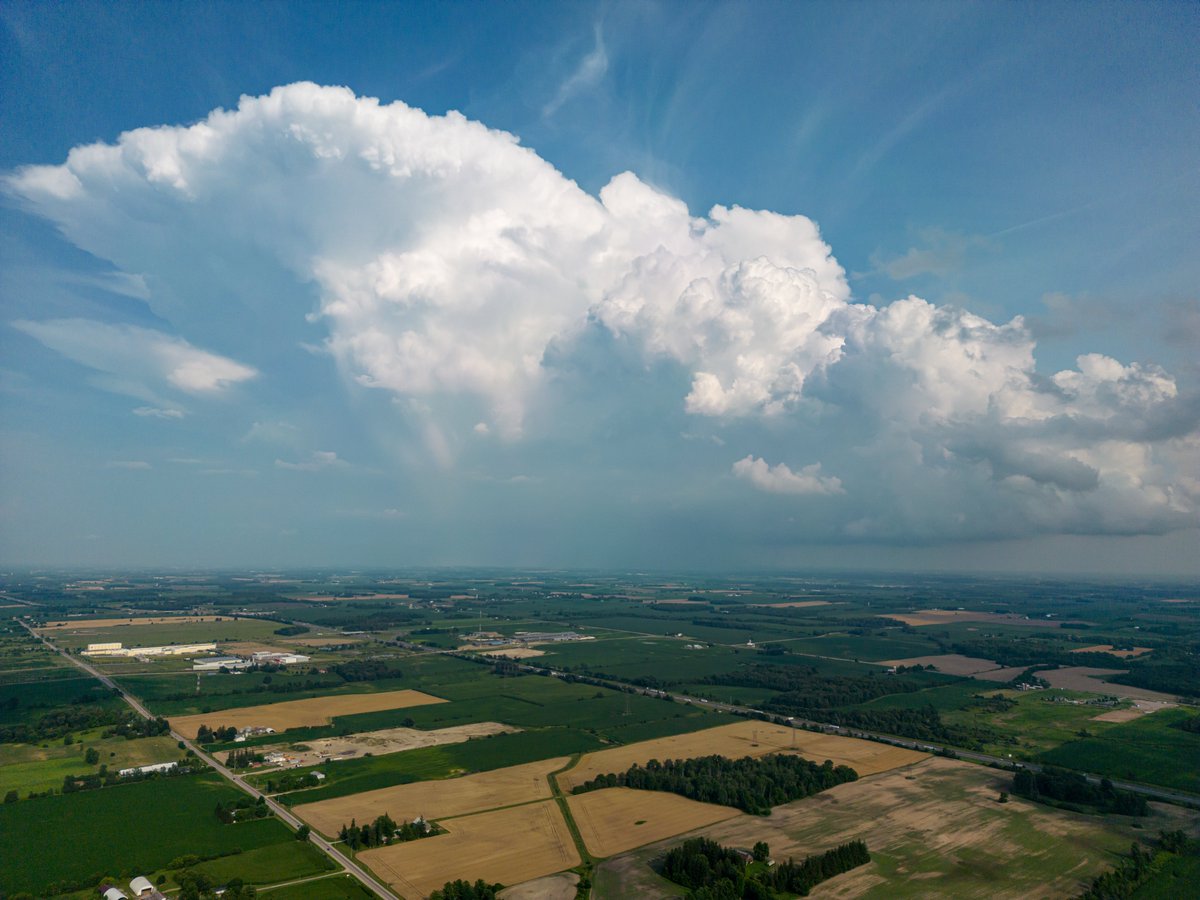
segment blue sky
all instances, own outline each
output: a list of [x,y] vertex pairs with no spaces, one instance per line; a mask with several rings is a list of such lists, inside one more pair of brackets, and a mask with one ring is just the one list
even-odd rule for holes
[[944,568],[1198,574],[1200,496],[1198,75],[1200,16],[1194,4],[694,4],[15,4],[0,6],[0,455],[0,561],[92,565],[492,564],[677,568]]

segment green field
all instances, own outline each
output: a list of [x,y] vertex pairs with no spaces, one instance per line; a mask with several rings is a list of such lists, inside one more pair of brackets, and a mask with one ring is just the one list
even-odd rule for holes
[[74,678],[4,684],[0,685],[0,725],[32,722],[55,708],[75,704],[86,704],[90,707],[112,708],[121,706],[123,702],[97,680],[90,677]]
[[[100,737],[103,728],[78,734],[75,743],[66,747],[61,739],[44,744],[0,744],[0,796],[14,789],[23,797],[30,793],[61,789],[65,776],[96,774],[103,763],[112,771],[139,765],[176,760],[184,755],[173,739],[164,736],[129,740],[119,737],[104,739]],[[83,760],[87,748],[95,748],[101,757],[96,765],[89,765]]]
[[1170,727],[1170,723],[1190,718],[1194,713],[1179,709],[1167,709],[1128,723],[1114,725],[1097,736],[1074,740],[1040,755],[1040,761],[1113,778],[1142,782],[1200,794],[1200,736],[1177,728]]
[[246,883],[261,885],[303,878],[333,870],[336,866],[324,853],[311,843],[292,840],[262,847],[239,854],[206,861],[190,867],[189,871],[199,872],[209,876],[218,884],[223,884],[234,878],[240,878]]
[[[1015,758],[1031,759],[1058,746],[1078,739],[1081,729],[1098,736],[1118,726],[1114,723],[1098,722],[1093,718],[1106,710],[1101,707],[1054,702],[1054,698],[1083,699],[1092,695],[1060,690],[1027,692],[984,690],[977,690],[986,697],[998,693],[1014,701],[1016,706],[1004,712],[988,711],[985,707],[970,705],[944,713],[944,719],[951,724],[994,728],[1017,743],[985,744],[985,752],[1001,755],[1012,753]],[[983,682],[970,682],[976,685],[987,684]]]
[[76,631],[69,629],[58,629],[48,632],[47,636],[57,645],[64,648],[81,649],[92,643],[120,642],[129,647],[228,641],[269,641],[275,637],[274,632],[282,623],[264,620],[229,618],[210,622],[148,624],[142,625],[120,625]]
[[[43,897],[62,892],[53,888],[57,884],[67,891],[97,883],[103,876],[128,876],[156,871],[173,859],[186,854],[225,854],[294,840],[290,831],[274,818],[231,825],[222,824],[213,813],[216,803],[244,796],[214,775],[197,775],[153,780],[122,786],[0,805],[0,830],[4,851],[0,856],[0,884],[7,893],[25,891]],[[86,839],[79,839],[81,827],[86,829]]]
[[861,661],[877,661],[908,658],[938,653],[937,644],[919,635],[910,635],[897,629],[888,631],[885,636],[836,633],[787,641],[785,645],[793,652]]
[[348,875],[336,875],[306,882],[300,884],[272,889],[259,890],[259,895],[273,900],[374,900],[375,895],[362,886],[356,879]]

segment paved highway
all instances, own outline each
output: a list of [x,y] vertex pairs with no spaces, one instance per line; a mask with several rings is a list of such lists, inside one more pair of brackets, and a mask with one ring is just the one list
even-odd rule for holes
[[[203,750],[190,739],[172,730],[171,735],[236,787],[256,799],[263,798],[268,808],[282,820],[297,829],[305,824],[286,807],[261,792]],[[365,869],[314,831],[310,831],[309,840],[356,878],[367,888],[383,900],[401,900],[398,896],[371,876]],[[156,718],[139,700],[126,692],[108,676],[87,662],[66,652],[22,622],[34,637],[39,638],[45,645],[94,677],[108,687],[119,693],[123,700],[145,719]]]

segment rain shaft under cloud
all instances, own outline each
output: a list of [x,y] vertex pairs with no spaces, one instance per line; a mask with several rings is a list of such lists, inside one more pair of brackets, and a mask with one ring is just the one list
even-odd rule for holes
[[[415,445],[431,448],[449,474],[466,446],[486,481],[488,454],[546,478],[527,479],[532,488],[555,493],[574,473],[603,493],[606,467],[646,471],[646,487],[702,513],[737,508],[730,534],[757,510],[786,511],[786,539],[924,541],[1056,533],[1158,533],[1196,525],[1200,496],[1198,402],[1161,369],[1084,353],[1073,370],[1038,372],[1033,338],[1020,317],[1003,324],[911,296],[878,307],[853,301],[846,275],[812,221],[802,216],[716,206],[703,218],[627,171],[592,197],[513,136],[458,115],[432,116],[399,102],[385,105],[340,89],[300,82],[216,112],[194,126],[138,128],[111,144],[76,147],[63,165],[28,167],[7,177],[7,190],[79,246],[145,285],[149,307],[176,335],[84,320],[24,322],[18,326],[50,348],[169,410],[235,388],[251,403],[279,357],[265,348],[315,344],[335,361],[348,393],[384,391]],[[394,473],[401,481],[424,470],[414,453]],[[337,473],[318,456],[289,466]],[[152,363],[127,350],[136,343],[157,348]],[[86,335],[104,336],[111,349],[98,353]],[[712,441],[685,441],[680,430],[698,432]],[[271,417],[264,406],[242,425]]]

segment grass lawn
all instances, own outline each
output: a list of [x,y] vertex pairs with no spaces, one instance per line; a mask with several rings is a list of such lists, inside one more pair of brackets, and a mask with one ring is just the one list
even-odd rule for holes
[[203,862],[191,867],[191,871],[201,872],[209,876],[218,884],[223,884],[236,877],[247,883],[258,885],[269,884],[303,878],[334,870],[335,864],[312,843],[292,840],[262,847],[239,854]]
[[[176,760],[183,755],[174,740],[166,736],[128,740],[121,738],[100,739],[101,728],[77,736],[78,740],[70,746],[64,746],[61,740],[50,742],[45,746],[30,744],[0,744],[0,795],[16,789],[22,797],[29,793],[61,788],[65,775],[96,774],[103,763],[112,771],[139,765]],[[94,747],[101,756],[97,764],[89,765],[84,761],[85,749]]]
[[374,900],[375,896],[350,875],[336,875],[285,887],[266,889],[260,889],[259,895],[274,900]]

